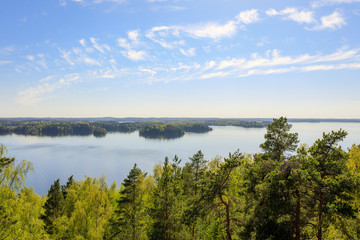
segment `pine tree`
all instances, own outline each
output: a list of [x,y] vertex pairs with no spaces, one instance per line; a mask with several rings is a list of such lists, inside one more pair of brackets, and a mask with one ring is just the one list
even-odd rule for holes
[[180,161],[176,155],[173,160],[173,164],[170,164],[168,158],[166,157],[163,165],[162,172],[158,179],[156,179],[157,183],[152,196],[153,202],[152,207],[150,210],[150,215],[152,218],[152,225],[149,232],[149,239],[156,240],[185,239],[185,236],[180,236],[182,229],[181,218],[183,209],[182,208],[182,198],[183,194],[181,184],[181,167],[179,167]]
[[316,203],[314,210],[316,219],[315,222],[317,232],[316,235],[318,240],[324,239],[323,234],[330,222],[335,219],[335,216],[339,218],[346,218],[355,217],[355,209],[351,206],[352,194],[355,190],[355,185],[353,179],[346,175],[347,170],[346,165],[347,154],[337,144],[346,137],[347,133],[343,130],[340,130],[336,132],[333,131],[327,134],[324,133],[322,139],[318,139],[309,150],[312,157],[308,167],[313,171],[312,180],[314,183],[313,198]]
[[131,240],[139,239],[141,235],[140,230],[141,232],[141,212],[143,208],[142,195],[142,191],[140,187],[141,182],[146,174],[143,174],[136,164],[135,164],[128,174],[127,178],[125,178],[120,191],[120,198],[117,202],[117,209],[115,212],[115,219],[112,224],[113,232],[113,237],[121,239],[133,239]]
[[50,234],[54,234],[54,229],[53,222],[63,214],[64,208],[64,200],[63,193],[61,190],[60,181],[58,178],[51,186],[49,190],[47,195],[47,199],[44,206],[45,212],[45,214],[41,217],[45,223],[45,227],[46,231]]
[[[190,162],[186,163],[183,169],[184,192],[186,194],[187,202],[187,206],[191,206],[191,205],[198,197],[203,179],[207,168],[206,163],[208,162],[204,158],[203,154],[200,150],[190,158]],[[193,220],[191,226],[190,225],[191,230],[192,238],[196,240],[196,220]]]
[[272,123],[267,126],[267,132],[264,137],[267,140],[259,146],[265,153],[265,155],[276,161],[282,161],[286,159],[285,152],[290,151],[295,151],[297,147],[297,143],[299,142],[297,133],[289,133],[291,126],[287,123],[287,119],[285,117],[281,117],[278,119],[273,119]]

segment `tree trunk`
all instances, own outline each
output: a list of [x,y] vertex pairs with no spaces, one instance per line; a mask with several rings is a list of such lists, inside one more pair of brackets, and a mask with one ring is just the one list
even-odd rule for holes
[[230,217],[229,208],[229,204],[227,204],[225,205],[226,209],[226,226],[227,240],[231,240],[232,239],[230,231]]
[[300,224],[300,219],[301,207],[300,202],[301,204],[300,194],[298,188],[297,188],[295,193],[297,198],[296,210],[295,221],[295,227],[296,235],[295,239],[298,240],[300,240],[301,231]]
[[[324,203],[323,197],[323,193],[321,191],[319,196],[318,211],[318,231],[317,236],[318,240],[322,240],[322,228],[323,220],[322,211]],[[322,182],[325,178],[325,175],[323,174],[321,174],[321,176]]]

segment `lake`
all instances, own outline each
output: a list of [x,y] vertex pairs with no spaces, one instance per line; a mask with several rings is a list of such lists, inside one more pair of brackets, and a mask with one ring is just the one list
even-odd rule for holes
[[[102,138],[98,138],[91,136],[42,137],[14,135],[0,136],[0,143],[5,145],[8,150],[8,156],[15,156],[17,160],[25,159],[34,163],[35,174],[29,173],[26,184],[33,187],[38,194],[46,194],[52,183],[59,178],[62,184],[66,183],[68,177],[73,175],[76,180],[84,179],[84,176],[97,177],[105,176],[109,185],[114,181],[121,183],[135,163],[143,170],[152,173],[153,166],[167,156],[172,159],[176,153],[183,163],[200,149],[204,153],[205,159],[209,160],[217,156],[227,157],[228,153],[240,149],[241,152],[252,153],[260,152],[259,146],[264,140],[265,128],[247,128],[227,126],[215,126],[213,131],[206,133],[187,133],[184,137],[170,140],[158,140],[146,139],[138,136],[138,132],[130,133],[111,133]],[[347,137],[340,145],[345,149],[349,148],[353,143],[360,144],[360,123],[292,123],[292,132],[297,132],[301,143],[312,145],[315,140],[322,137],[322,133],[342,128],[349,133]]]

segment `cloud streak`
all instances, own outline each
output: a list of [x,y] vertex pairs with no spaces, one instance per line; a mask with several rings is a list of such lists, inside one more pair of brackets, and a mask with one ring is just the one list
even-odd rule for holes
[[321,23],[317,25],[316,25],[312,28],[306,28],[309,30],[318,31],[327,29],[332,30],[340,29],[342,26],[346,25],[346,23],[341,13],[340,13],[336,11],[331,14],[330,15],[321,17]]
[[284,16],[284,19],[287,20],[291,20],[301,24],[303,23],[307,23],[307,24],[315,22],[314,16],[313,18],[314,13],[311,11],[304,10],[300,11],[295,8],[286,8],[280,11],[276,11],[275,9],[270,9],[266,11],[266,14],[269,16]]
[[66,75],[62,78],[56,81],[50,82],[54,77],[53,76],[49,76],[39,81],[40,84],[36,86],[27,88],[28,89],[23,90],[18,93],[18,102],[25,105],[34,105],[38,103],[43,100],[43,95],[54,91],[65,86],[68,86],[74,83],[79,81],[79,75],[77,74],[70,74]]
[[182,48],[187,43],[181,38],[185,37],[189,37],[195,39],[208,39],[216,41],[219,41],[224,38],[230,38],[235,35],[238,29],[244,29],[245,26],[259,21],[260,20],[258,12],[256,9],[250,9],[252,10],[243,11],[238,14],[234,19],[230,20],[223,24],[212,22],[207,23],[203,24],[199,24],[183,26],[178,25],[170,26],[157,26],[152,28],[146,33],[146,37],[166,49]]
[[183,80],[184,81],[202,79],[225,78],[242,78],[257,75],[263,75],[280,74],[292,72],[330,71],[347,69],[351,70],[356,69],[360,69],[360,49],[348,49],[342,48],[333,53],[324,55],[315,55],[305,54],[297,56],[282,56],[278,50],[270,50],[266,52],[265,56],[261,56],[257,53],[251,54],[250,58],[234,58],[225,60],[211,61],[203,64],[183,65],[171,68],[172,72],[162,71],[158,71],[157,74],[150,79],[143,79],[147,82],[160,81],[166,82]]
[[141,44],[140,42],[139,35],[140,35],[139,31],[135,30],[133,30],[128,32],[128,39],[122,38],[120,38],[116,41],[118,42],[118,46],[125,49],[126,50],[122,51],[122,55],[133,61],[145,60],[148,54],[145,51],[141,50],[134,50]]

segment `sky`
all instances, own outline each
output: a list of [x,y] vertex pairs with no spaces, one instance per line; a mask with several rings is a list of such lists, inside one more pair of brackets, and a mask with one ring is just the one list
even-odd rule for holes
[[291,118],[360,118],[360,0],[208,0],[8,0],[0,2],[0,117],[175,117],[270,118],[284,116]]

